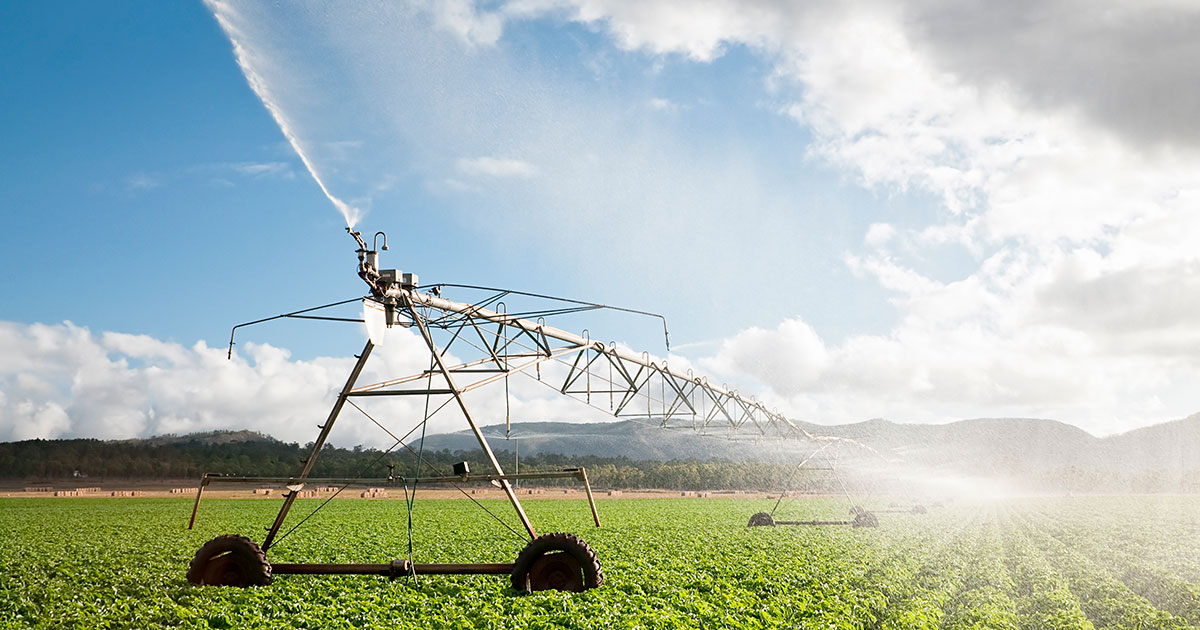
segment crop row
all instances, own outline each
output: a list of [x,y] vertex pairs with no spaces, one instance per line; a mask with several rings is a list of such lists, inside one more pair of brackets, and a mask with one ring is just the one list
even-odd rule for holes
[[[367,577],[279,576],[271,586],[246,590],[192,587],[183,577],[195,548],[217,534],[238,533],[258,538],[278,505],[272,501],[207,501],[196,531],[184,529],[190,507],[186,499],[40,499],[0,500],[0,628],[150,627],[493,628],[675,628],[1016,629],[1186,628],[1194,613],[1169,594],[1190,584],[1138,552],[1155,541],[1141,529],[1130,534],[1138,546],[1118,541],[1141,500],[1132,497],[1105,516],[1102,502],[1021,501],[1005,505],[954,506],[923,515],[882,514],[880,527],[745,527],[748,515],[772,505],[759,500],[602,500],[603,529],[589,527],[587,508],[579,501],[529,501],[526,507],[540,531],[572,531],[584,537],[601,555],[606,579],[604,587],[580,594],[548,592],[519,597],[495,576],[430,577],[392,581]],[[335,501],[271,549],[272,562],[382,562],[408,554],[410,532],[402,501]],[[411,537],[417,562],[510,562],[525,542],[467,501],[424,501],[417,504]],[[796,509],[816,518],[845,514],[844,501],[806,500]],[[1180,548],[1198,544],[1184,516],[1163,525],[1179,538],[1162,543]],[[484,504],[512,527],[512,516],[503,502],[486,500]],[[319,503],[300,499],[297,520]]]
[[1143,597],[1154,606],[1180,617],[1194,625],[1200,622],[1200,587],[1181,578],[1146,556],[1145,551],[1153,545],[1129,544],[1129,539],[1120,536],[1120,530],[1100,527],[1082,528],[1078,523],[1070,524],[1055,516],[1049,515],[1039,519],[1039,530],[1078,552],[1125,584],[1130,590]]
[[1200,558],[1195,553],[1197,536],[1200,532],[1200,505],[1190,498],[1147,497],[1135,502],[1112,498],[1101,498],[1074,505],[1043,506],[1042,511],[1046,521],[1057,523],[1078,536],[1085,536],[1107,550],[1141,558],[1146,565],[1161,569],[1164,573],[1192,583],[1200,583]]
[[1014,597],[1022,629],[1093,630],[1094,626],[1081,609],[1079,600],[1071,593],[1068,583],[1053,567],[1013,521],[1010,513],[1003,516],[1003,542],[1006,565],[1013,581]]
[[948,630],[964,630],[976,628],[986,628],[998,630],[1014,630],[1018,627],[1017,610],[1012,598],[1015,589],[1004,563],[1004,552],[999,536],[994,513],[987,513],[974,524],[971,540],[970,561],[963,566],[962,579],[951,603],[946,610],[947,620],[942,626]]
[[1079,599],[1082,610],[1097,629],[1145,630],[1150,629],[1183,629],[1189,627],[1186,620],[1159,609],[1130,589],[1119,579],[1103,567],[1087,557],[1080,549],[1069,546],[1046,531],[1048,524],[1045,519],[1036,519],[1022,514],[1019,520],[1021,530],[1065,579],[1072,593]]

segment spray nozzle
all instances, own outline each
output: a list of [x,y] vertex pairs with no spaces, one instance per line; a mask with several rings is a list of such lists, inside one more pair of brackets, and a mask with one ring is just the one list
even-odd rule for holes
[[[364,240],[362,238],[360,232],[352,230],[352,227],[347,227],[346,230],[357,242],[360,248],[358,251],[361,252],[367,252],[367,247]],[[385,242],[386,244],[386,237]]]
[[381,297],[384,289],[377,283],[380,276],[377,266],[377,251],[369,250],[359,231],[358,232],[347,226],[346,231],[355,239],[359,246],[357,251],[359,262],[358,274],[371,288],[373,294]]
[[[386,234],[382,231],[374,233],[373,242],[373,248],[368,249],[367,245],[359,232],[347,226],[346,231],[355,239],[359,246],[357,252],[359,261],[358,274],[371,289],[373,295],[384,300],[385,306],[391,307],[399,290],[414,290],[417,286],[417,274],[403,274],[398,270],[393,269],[381,270],[378,265],[378,251],[388,251]],[[381,236],[383,240],[382,247],[377,247]]]

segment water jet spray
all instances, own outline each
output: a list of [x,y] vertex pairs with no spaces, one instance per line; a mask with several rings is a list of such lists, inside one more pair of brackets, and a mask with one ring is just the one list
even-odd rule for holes
[[361,210],[346,203],[330,191],[302,144],[291,123],[275,99],[266,81],[256,69],[254,55],[244,43],[245,37],[233,22],[238,15],[237,11],[223,0],[204,0],[210,9],[232,44],[235,59],[252,90],[268,111],[284,136],[324,195],[344,217],[348,228],[353,228],[361,218]]

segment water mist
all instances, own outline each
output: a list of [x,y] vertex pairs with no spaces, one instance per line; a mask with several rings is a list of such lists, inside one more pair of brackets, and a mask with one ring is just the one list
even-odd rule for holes
[[329,190],[304,148],[291,123],[278,104],[262,75],[256,68],[257,58],[244,43],[245,37],[235,24],[238,15],[236,10],[223,0],[204,0],[231,42],[236,60],[250,86],[274,119],[285,137],[323,193],[343,216],[348,227],[354,227],[361,218],[361,211],[340,199]]

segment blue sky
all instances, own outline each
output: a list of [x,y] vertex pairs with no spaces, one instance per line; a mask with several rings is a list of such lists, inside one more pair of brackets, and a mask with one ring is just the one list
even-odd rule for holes
[[[705,3],[524,0],[480,5],[458,1],[277,7],[268,3],[6,3],[0,11],[2,168],[3,346],[11,358],[0,369],[0,439],[86,435],[113,437],[252,425],[290,438],[288,419],[315,409],[363,337],[357,327],[294,323],[247,330],[237,379],[263,384],[282,373],[316,394],[281,412],[258,408],[217,387],[231,368],[208,363],[235,323],[361,294],[340,204],[353,209],[364,232],[386,231],[392,248],[383,260],[425,280],[509,287],[658,311],[668,316],[679,360],[755,392],[802,420],[840,423],[880,416],[917,423],[992,415],[1051,416],[1103,434],[1200,412],[1190,386],[1200,369],[1200,279],[1189,235],[1197,234],[1197,137],[1190,120],[1199,85],[1189,31],[1198,11],[1176,3],[1118,4],[1107,18],[1064,0],[1050,9],[943,5],[937,2]],[[659,353],[665,352],[653,321],[603,315],[564,324]],[[170,394],[180,382],[213,384],[202,397],[180,400]],[[112,381],[131,392],[124,402],[98,394]],[[545,401],[527,401],[540,415],[570,415]]]
[[203,5],[190,3],[118,4],[73,3],[53,6],[14,2],[5,8],[3,57],[5,150],[1,158],[10,185],[4,187],[5,319],[21,322],[57,323],[65,319],[93,329],[140,333],[188,344],[201,338],[218,345],[233,324],[267,313],[359,290],[333,266],[347,247],[333,237],[342,225],[297,166],[294,155],[232,61],[228,41]]

